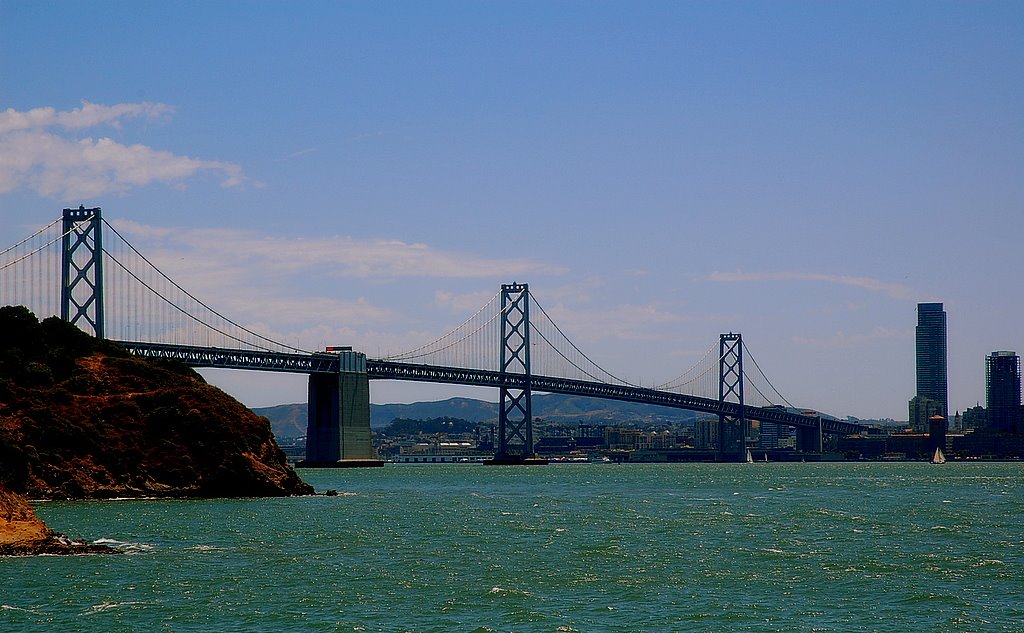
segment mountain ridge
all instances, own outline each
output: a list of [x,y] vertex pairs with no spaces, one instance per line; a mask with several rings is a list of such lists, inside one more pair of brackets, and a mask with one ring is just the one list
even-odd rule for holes
[[[691,422],[702,415],[687,410],[587,397],[556,394],[534,394],[532,405],[534,417],[565,424],[579,423],[605,425],[624,424],[677,424]],[[498,423],[498,403],[465,397],[454,397],[443,400],[408,403],[371,404],[371,428],[377,430],[385,427],[396,418],[421,420],[448,417],[479,423]],[[254,413],[269,418],[276,437],[293,438],[304,436],[306,432],[307,414],[306,403],[292,403],[251,409]]]

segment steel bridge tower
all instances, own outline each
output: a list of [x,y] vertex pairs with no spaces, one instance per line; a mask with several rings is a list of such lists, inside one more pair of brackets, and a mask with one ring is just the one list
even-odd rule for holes
[[[529,295],[528,284],[511,283],[501,285],[501,337],[500,372],[503,384],[500,391],[498,442],[494,463],[526,463],[534,458],[532,426],[530,343]],[[508,380],[514,374],[522,375],[522,383],[510,387]]]
[[63,209],[61,289],[61,319],[73,324],[83,321],[87,323],[96,337],[102,339],[104,334],[103,258],[101,209],[81,206],[77,209]]
[[738,404],[738,415],[727,415],[720,412],[718,424],[718,437],[719,461],[743,461],[746,455],[746,440],[748,433],[748,421],[745,414],[744,401],[742,338],[740,333],[720,334],[719,377],[719,403],[729,402]]

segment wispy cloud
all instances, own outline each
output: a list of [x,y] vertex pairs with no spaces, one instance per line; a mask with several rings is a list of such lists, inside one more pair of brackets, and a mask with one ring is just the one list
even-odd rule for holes
[[871,278],[818,273],[798,272],[756,272],[752,273],[738,272],[712,272],[706,279],[716,282],[779,282],[796,281],[819,282],[851,286],[877,292],[883,292],[896,299],[912,300],[919,295],[915,290],[905,285]]
[[78,137],[73,133],[102,126],[119,129],[125,119],[167,120],[175,113],[172,106],[156,103],[133,103],[106,105],[83,102],[82,107],[67,111],[59,111],[51,107],[41,107],[22,112],[12,109],[0,112],[0,194],[25,187],[45,197],[67,200],[91,198],[110,193],[120,193],[156,182],[175,185],[201,173],[217,173],[223,187],[235,187],[250,182],[237,164],[178,155],[139,144],[125,145],[107,137]]
[[115,221],[115,226],[127,236],[151,241],[151,247],[163,249],[173,258],[186,257],[202,270],[221,270],[235,266],[250,267],[255,264],[265,268],[272,274],[290,274],[305,270],[315,270],[320,277],[353,277],[370,279],[421,278],[511,278],[540,273],[553,274],[564,272],[562,268],[527,259],[491,259],[467,253],[440,250],[425,244],[391,240],[360,240],[345,236],[312,238],[271,237],[246,230],[224,229],[177,229],[148,226],[130,221]]
[[144,102],[140,103],[119,104],[110,106],[83,101],[82,107],[68,111],[59,111],[51,107],[41,107],[22,112],[10,108],[0,114],[0,135],[19,130],[40,129],[55,127],[71,130],[107,125],[119,130],[122,119],[138,117],[153,119],[169,118],[174,112],[174,107],[165,104]]
[[[395,301],[396,293],[439,283],[456,288],[480,278],[511,279],[535,272],[556,273],[561,270],[542,262],[525,259],[490,259],[468,253],[445,251],[423,244],[413,244],[392,240],[360,240],[349,237],[273,237],[244,229],[185,229],[113,219],[112,226],[176,282],[217,311],[269,337],[302,346],[358,341],[369,350],[395,351],[409,349],[430,340],[487,302],[492,295],[433,290],[433,307],[444,310],[444,316],[434,322],[408,301]],[[108,236],[106,246],[116,260],[120,241]]]
[[279,160],[284,161],[290,160],[296,158],[318,151],[317,148],[308,148],[296,151],[289,153],[285,155]]

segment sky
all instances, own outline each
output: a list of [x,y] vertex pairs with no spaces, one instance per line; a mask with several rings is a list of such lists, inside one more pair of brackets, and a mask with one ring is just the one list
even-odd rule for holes
[[[457,326],[497,292],[501,283],[525,282],[571,340],[615,375],[647,385],[668,381],[696,363],[722,332],[741,332],[751,355],[789,402],[841,416],[907,419],[907,400],[914,395],[916,302],[942,301],[947,314],[950,409],[984,404],[984,356],[995,350],[1024,351],[1021,245],[1024,220],[1024,2],[656,2],[47,2],[0,0],[0,245],[11,245],[70,206],[96,206],[184,287],[243,324],[258,324],[302,346],[349,344],[373,357],[416,347]],[[206,377],[252,407],[306,400],[304,377],[209,370]],[[372,402],[406,402],[462,395],[497,400],[496,392],[451,386],[374,382]]]

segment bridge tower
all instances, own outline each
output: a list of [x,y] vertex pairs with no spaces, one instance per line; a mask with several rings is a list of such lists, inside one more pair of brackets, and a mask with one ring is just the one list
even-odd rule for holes
[[[501,291],[501,340],[500,369],[503,385],[500,390],[498,445],[493,463],[502,464],[535,463],[532,427],[529,296],[528,284],[502,284]],[[508,383],[509,377],[516,374],[523,376],[522,382],[513,386]]]
[[90,327],[97,338],[104,339],[103,257],[101,209],[81,206],[77,209],[63,209],[61,288],[61,319],[73,324],[83,321]]
[[370,425],[369,383],[365,355],[346,348],[338,351],[339,359],[339,373],[310,373],[308,385],[308,413],[306,454],[305,461],[298,465],[305,467],[348,467],[383,466],[383,461],[378,458],[373,448]]
[[719,403],[738,403],[737,415],[720,414],[718,423],[719,451],[719,461],[741,461],[745,459],[746,451],[746,440],[748,433],[748,421],[745,416],[744,399],[742,338],[740,333],[720,334],[719,377]]

